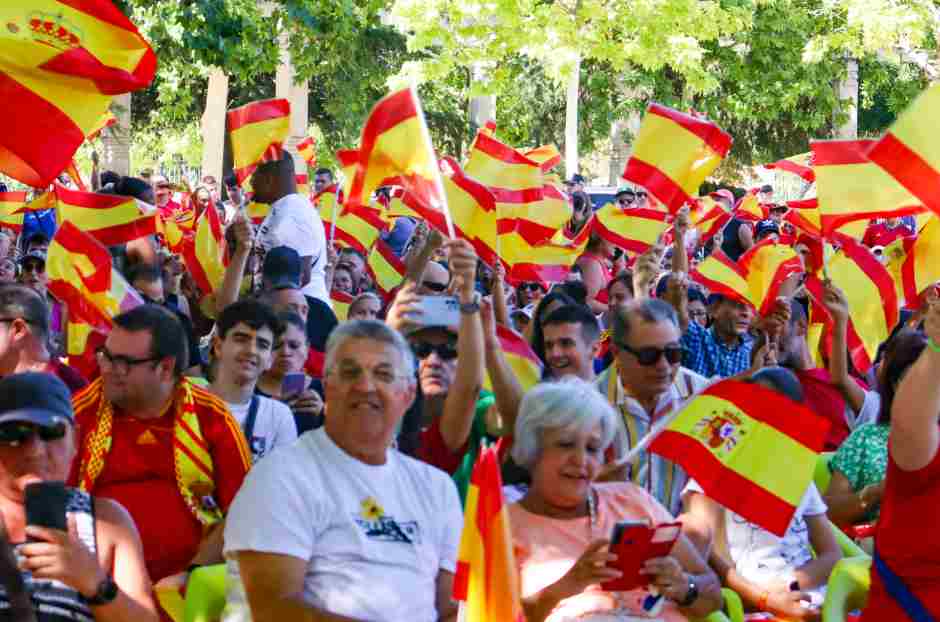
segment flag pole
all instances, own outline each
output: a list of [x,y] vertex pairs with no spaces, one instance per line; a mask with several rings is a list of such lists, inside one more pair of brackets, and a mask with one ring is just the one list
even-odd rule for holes
[[433,159],[431,174],[432,180],[436,193],[440,199],[441,205],[431,205],[440,209],[444,216],[448,237],[452,240],[456,239],[455,232],[441,176],[440,167],[431,139],[427,126],[421,103],[417,93],[416,87],[412,84],[409,88],[411,92],[420,123],[419,123],[423,141],[424,147]]
[[329,240],[330,246],[333,246],[335,238],[337,214],[337,207],[340,200],[341,186],[338,185],[335,195],[335,198],[332,209],[331,224],[330,238]]
[[632,448],[628,452],[625,456],[612,463],[618,467],[622,467],[629,464],[641,453],[646,450],[649,446],[678,416],[682,412],[684,405],[682,407],[676,408],[673,412],[663,417],[653,425],[648,433]]

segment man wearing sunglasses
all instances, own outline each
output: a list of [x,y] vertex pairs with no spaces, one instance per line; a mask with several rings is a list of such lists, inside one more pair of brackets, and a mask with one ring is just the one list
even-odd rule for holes
[[618,190],[614,198],[618,206],[623,210],[630,209],[636,201],[636,193],[631,188],[624,188],[619,190]]
[[[614,458],[618,460],[646,435],[654,422],[667,415],[690,397],[705,388],[708,382],[705,378],[680,366],[683,352],[677,314],[669,304],[661,300],[645,298],[628,302],[614,313],[611,334],[611,349],[616,361],[597,380],[597,387],[619,411],[621,424],[616,432],[613,447]],[[681,510],[681,492],[688,478],[683,469],[674,463],[644,450],[638,457],[625,466],[625,477],[648,491],[674,515]]]
[[418,288],[418,294],[424,296],[442,296],[446,294],[449,286],[450,276],[448,269],[438,262],[434,261],[429,261],[421,278],[420,286]]
[[[140,537],[126,510],[115,501],[75,489],[54,485],[66,478],[76,450],[75,424],[69,391],[61,381],[49,374],[28,372],[0,378],[0,519],[5,527],[3,539],[16,546],[22,580],[29,595],[29,605],[40,621],[78,620],[156,622],[158,617],[143,559]],[[68,530],[31,525],[25,503],[28,496],[46,515],[64,523]],[[39,493],[25,491],[29,484],[48,483]],[[10,605],[6,590],[0,597],[0,608],[7,610]],[[10,619],[27,620],[14,614]]]
[[147,304],[113,317],[114,327],[97,355],[102,377],[73,398],[80,432],[78,459],[74,462],[70,481],[93,494],[113,498],[125,506],[140,530],[149,575],[157,584],[171,576],[164,585],[181,585],[191,565],[221,563],[221,530],[227,510],[252,462],[242,430],[221,399],[195,385],[182,374],[187,365],[186,336],[177,318],[165,308]]

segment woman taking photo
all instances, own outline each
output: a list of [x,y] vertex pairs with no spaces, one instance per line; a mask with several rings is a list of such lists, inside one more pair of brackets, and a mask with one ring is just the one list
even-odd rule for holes
[[666,598],[658,613],[643,610],[651,595],[649,586],[625,592],[607,592],[599,584],[618,578],[620,573],[605,565],[617,558],[609,552],[609,537],[618,521],[648,521],[651,527],[675,521],[668,511],[642,489],[630,483],[593,483],[603,464],[604,451],[612,441],[617,423],[613,409],[591,384],[573,377],[561,382],[538,385],[523,398],[515,428],[514,460],[528,470],[533,481],[521,502],[508,506],[513,542],[520,571],[523,604],[528,622],[579,620],[632,620],[637,617],[668,622],[704,617],[721,607],[721,594],[717,579],[682,534],[668,556],[645,561],[643,568],[651,586]]

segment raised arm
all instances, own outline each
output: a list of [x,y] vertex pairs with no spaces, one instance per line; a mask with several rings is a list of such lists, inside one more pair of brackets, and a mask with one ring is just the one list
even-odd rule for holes
[[242,280],[249,258],[254,246],[252,227],[243,211],[239,211],[232,224],[236,245],[235,251],[225,271],[222,284],[215,298],[216,315],[220,314],[226,307],[238,300]]
[[847,330],[849,314],[848,302],[843,292],[830,281],[826,281],[822,303],[829,312],[833,319],[832,342],[832,349],[829,361],[829,372],[833,383],[856,413],[861,412],[865,399],[865,391],[850,377],[848,369],[847,340]]
[[505,289],[505,266],[498,260],[493,272],[492,303],[496,322],[505,326],[512,326],[509,313]]
[[889,449],[891,457],[900,468],[906,471],[916,471],[930,464],[936,455],[940,441],[940,428],[937,423],[940,412],[940,317],[940,303],[935,294],[930,299],[924,320],[925,331],[929,339],[928,345],[918,359],[910,368],[898,388],[892,409]]
[[500,429],[505,434],[512,434],[514,429],[515,421],[524,393],[523,389],[507,360],[497,336],[497,327],[494,318],[494,309],[491,301],[483,300],[481,311],[484,335],[486,369],[489,375],[500,420]]

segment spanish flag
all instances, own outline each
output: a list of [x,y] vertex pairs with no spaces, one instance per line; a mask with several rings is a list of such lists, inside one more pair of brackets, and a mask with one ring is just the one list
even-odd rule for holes
[[64,0],[7,0],[3,5],[4,36],[0,40],[0,90],[3,94],[6,120],[0,133],[0,171],[32,187],[42,188],[50,185],[69,163],[79,147],[94,130],[114,96],[146,87],[153,79],[156,67],[156,57],[133,23],[110,2],[95,0],[79,2]]
[[380,295],[386,299],[390,296],[391,292],[401,284],[405,278],[406,266],[401,260],[383,240],[377,238],[368,257],[367,268]]
[[546,283],[563,281],[578,258],[585,250],[590,238],[591,227],[585,226],[573,240],[563,242],[555,237],[547,242],[535,245],[531,244],[518,233],[514,232],[500,236],[500,258],[509,266],[508,278],[513,281],[535,281]]
[[623,178],[644,187],[673,213],[679,210],[684,204],[691,203],[699,192],[699,188],[711,172],[715,170],[730,150],[732,138],[713,123],[666,107],[652,102],[648,108],[634,144],[633,152],[623,174]]
[[367,256],[372,246],[386,228],[387,223],[383,217],[381,210],[368,205],[362,206],[345,206],[333,224],[333,210],[329,203],[335,200],[335,194],[331,199],[325,191],[321,199],[321,217],[328,240],[338,246],[355,248]]
[[239,184],[243,184],[251,175],[260,163],[281,158],[284,143],[288,136],[290,127],[290,105],[288,100],[282,98],[257,101],[229,111],[227,115],[227,123],[232,152],[234,173]]
[[934,217],[921,229],[918,236],[900,239],[885,248],[885,254],[888,258],[888,268],[899,287],[907,307],[919,308],[922,304],[925,292],[940,280],[940,219]]
[[309,199],[310,189],[308,178],[308,175],[305,173],[298,173],[294,175],[297,189],[297,193]]
[[54,201],[58,222],[71,221],[77,228],[92,235],[101,243],[107,246],[122,244],[135,239],[157,233],[158,227],[156,210],[132,197],[102,194],[72,190],[56,183],[53,191],[47,196]]
[[22,230],[24,215],[24,208],[27,204],[27,193],[24,191],[11,191],[0,193],[0,228],[8,228],[18,232]]
[[733,512],[779,536],[784,535],[803,496],[812,481],[817,459],[829,427],[829,422],[777,392],[760,385],[732,380],[724,380],[707,388],[684,407],[653,442],[649,450],[675,462],[697,481],[707,495]]
[[698,231],[700,243],[703,243],[715,236],[714,235],[723,230],[732,217],[732,214],[724,209],[717,201],[710,197],[700,197],[697,201],[695,207],[690,215],[691,219],[691,225]]
[[737,301],[753,305],[749,288],[747,271],[739,264],[730,260],[720,249],[716,249],[713,253],[700,263],[689,273],[692,279],[706,287],[710,292],[730,298]]
[[144,303],[142,299],[113,266],[109,251],[89,234],[82,231],[70,221],[64,221],[59,226],[48,250],[46,269],[49,280],[48,288],[57,299],[68,306],[70,322],[86,324],[96,330],[108,332],[112,325],[112,317]]
[[838,225],[833,231],[823,231],[822,216],[816,198],[806,200],[792,201],[786,203],[790,209],[785,216],[785,220],[804,233],[815,239],[823,239],[838,240],[841,234],[858,240],[862,239],[868,224],[868,220],[851,220]]
[[451,223],[437,160],[416,91],[412,87],[388,95],[376,104],[363,127],[357,163],[344,209],[368,206],[370,197],[377,188],[395,183],[401,185],[425,208],[441,212],[446,222]]
[[625,210],[614,204],[607,204],[595,213],[593,223],[594,231],[601,237],[616,246],[640,254],[656,244],[662,234],[669,230],[670,226],[667,221],[669,214],[660,210],[644,208],[629,209]]
[[809,183],[814,182],[816,178],[812,166],[812,152],[808,152],[786,158],[769,164],[765,164],[763,168],[770,169],[775,169],[788,172],[797,176]]
[[921,93],[881,139],[873,145],[867,154],[869,160],[886,172],[934,213],[940,214],[940,194],[937,190],[940,185],[940,147],[935,138],[935,130],[940,119],[940,84],[934,84]]
[[768,214],[759,203],[755,192],[751,191],[740,199],[734,209],[734,213],[736,217],[753,222],[758,222],[766,218]]
[[[849,304],[850,318],[848,330],[849,353],[857,370],[866,374],[876,357],[878,348],[890,335],[898,321],[900,307],[894,282],[887,268],[878,261],[866,247],[851,239],[843,239],[841,249],[826,262],[825,271],[831,281],[843,291]],[[817,275],[809,275],[805,283],[807,289],[821,306],[823,293],[822,283]]]
[[297,153],[304,159],[308,166],[316,166],[316,159],[315,142],[313,137],[308,137],[296,145]]
[[330,292],[330,296],[333,310],[336,317],[339,322],[343,322],[347,320],[350,306],[354,298],[353,296],[345,292],[344,292],[334,290]]
[[810,144],[814,155],[814,169],[816,173],[817,197],[821,220],[822,232],[826,234],[851,221],[905,216],[925,211],[921,202],[891,176],[868,159],[867,153],[876,142],[871,140],[838,141],[815,141]]
[[457,566],[453,587],[453,598],[461,603],[461,619],[467,622],[524,622],[516,564],[513,549],[508,516],[503,498],[498,454],[495,446],[481,449],[472,473],[466,499],[464,524],[458,554]]
[[223,280],[227,261],[227,251],[224,234],[217,210],[213,209],[206,209],[200,216],[196,224],[195,234],[190,243],[184,246],[183,259],[191,275],[198,286],[204,297],[211,295],[220,287]]
[[164,242],[169,250],[177,254],[181,253],[186,240],[187,235],[192,236],[192,231],[184,232],[179,226],[173,218],[166,218],[158,214],[156,220],[156,224],[157,234],[162,235]]
[[[497,337],[501,350],[520,385],[523,391],[527,391],[533,387],[541,381],[543,370],[543,365],[524,337],[510,328],[501,324],[497,324]],[[484,382],[484,389],[492,391],[492,383],[487,373]]]
[[77,322],[69,320],[67,324],[67,333],[66,354],[69,366],[75,368],[84,378],[91,380],[97,377],[99,373],[96,357],[96,350],[105,344],[107,334],[83,322]]
[[252,223],[259,226],[267,216],[271,209],[271,205],[269,204],[252,201],[245,206],[246,214]]
[[522,155],[538,163],[543,173],[548,173],[556,166],[561,163],[562,157],[555,144],[549,144],[525,151]]
[[99,137],[103,130],[118,123],[118,120],[114,114],[109,109],[103,114],[101,115],[85,139],[88,141],[92,141]]
[[748,289],[751,303],[762,314],[767,314],[779,295],[780,287],[786,279],[803,271],[802,263],[796,251],[790,245],[775,243],[770,238],[751,248],[739,258],[738,262],[747,274]]

